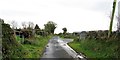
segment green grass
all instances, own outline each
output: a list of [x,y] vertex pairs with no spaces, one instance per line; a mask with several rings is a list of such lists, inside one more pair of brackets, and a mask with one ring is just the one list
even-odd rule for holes
[[[18,49],[23,49],[27,52],[25,53],[20,53],[24,55],[25,54],[27,55],[23,58],[40,58],[42,55],[46,45],[47,45],[47,44],[49,40],[52,36],[42,37],[44,36],[37,36],[34,38],[28,39],[33,42],[31,43],[33,44],[21,44],[22,46],[23,47]],[[17,36],[17,38],[16,36],[17,40],[18,42],[20,38]],[[17,52],[16,53],[17,55]]]
[[89,39],[85,39],[87,40],[83,40],[79,42],[75,42],[75,41],[68,44],[72,47],[72,48],[78,52],[82,52],[83,53],[89,58],[118,58],[118,50],[117,52],[118,45],[118,41],[110,41],[106,42],[105,40],[98,40],[90,39],[92,40]]
[[40,58],[40,55],[41,57],[44,50],[46,45],[47,45],[48,41],[51,37],[50,36],[46,37],[44,37],[38,36],[40,37],[36,37],[37,42],[36,43],[37,45],[24,44],[22,45],[31,52],[32,56],[32,58]]
[[18,42],[21,43],[19,42],[23,39],[18,36],[17,36],[15,37]]

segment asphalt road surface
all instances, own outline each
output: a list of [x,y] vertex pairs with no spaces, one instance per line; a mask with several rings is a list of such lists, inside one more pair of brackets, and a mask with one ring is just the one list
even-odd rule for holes
[[[71,56],[71,54],[68,54],[71,52],[67,52],[70,50],[67,51],[68,47],[67,49],[64,49],[64,46],[66,48],[66,43],[70,42],[70,40],[64,40],[66,41],[60,40],[60,38],[56,36],[54,37],[50,40],[49,39],[49,43],[47,45],[42,57],[41,60],[77,60]],[[73,55],[75,54],[72,54],[72,56]]]

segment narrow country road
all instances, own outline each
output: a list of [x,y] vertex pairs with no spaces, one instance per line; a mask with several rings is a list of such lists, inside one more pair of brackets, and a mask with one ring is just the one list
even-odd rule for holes
[[[49,39],[49,43],[47,45],[42,57],[41,60],[51,60],[49,59],[54,60],[76,60],[72,55],[76,56],[75,53],[72,53],[75,51],[71,52],[73,50],[69,50],[68,46],[67,48],[67,43],[71,41],[72,40],[64,40],[66,41],[61,40],[58,36],[53,37],[50,41]],[[71,53],[71,54],[70,55],[70,53]]]

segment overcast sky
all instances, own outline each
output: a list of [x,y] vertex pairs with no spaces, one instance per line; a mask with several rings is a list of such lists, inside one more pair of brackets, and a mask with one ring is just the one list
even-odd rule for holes
[[[45,25],[48,21],[52,21],[56,23],[57,23],[57,27],[55,31],[57,33],[62,32],[62,28],[65,27],[68,29],[68,32],[80,31],[97,30],[105,30],[109,29],[109,23],[110,19],[109,17],[112,10],[112,6],[113,0],[0,0],[0,18],[4,19],[6,23],[10,23],[13,19],[14,20],[18,23],[19,27],[21,26],[21,22],[25,22],[24,21],[28,22],[30,21],[35,23],[33,24],[37,24],[41,27],[39,28],[44,28],[44,23]],[[116,20],[114,20],[113,30],[116,30]],[[117,8],[116,11],[117,12]],[[115,14],[117,15],[117,13]]]

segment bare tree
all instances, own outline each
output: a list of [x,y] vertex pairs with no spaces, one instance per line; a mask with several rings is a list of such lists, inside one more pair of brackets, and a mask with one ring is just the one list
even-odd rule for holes
[[27,26],[26,22],[22,22],[22,26],[24,30]]
[[18,28],[16,27],[18,26],[16,21],[12,20],[14,21],[11,21],[11,23],[12,29]]
[[13,20],[12,22],[11,20],[11,24],[10,24],[14,32],[13,36],[17,35],[15,34],[15,30],[17,27],[17,22]]
[[31,29],[35,28],[34,27],[34,23],[32,22],[28,22],[28,27]]

